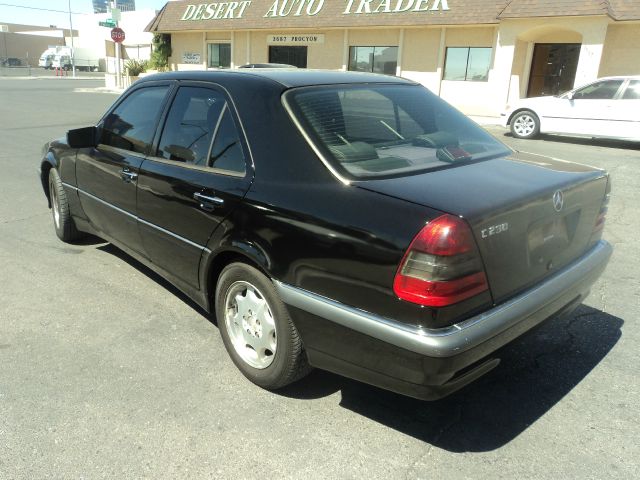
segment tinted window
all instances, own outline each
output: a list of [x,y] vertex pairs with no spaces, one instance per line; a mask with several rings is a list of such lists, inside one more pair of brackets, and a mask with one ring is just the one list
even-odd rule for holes
[[492,49],[484,47],[449,47],[446,51],[446,55],[444,76],[444,80],[471,81],[488,81],[488,75],[491,61]]
[[350,47],[350,55],[349,70],[356,71],[360,71],[378,73],[391,75],[395,75],[397,67],[398,47],[392,46],[359,46],[355,47]]
[[216,134],[211,154],[210,166],[219,169],[237,173],[245,173],[245,161],[239,136],[238,130],[228,107],[224,111],[220,122]]
[[156,122],[165,97],[169,87],[165,86],[141,88],[133,92],[106,117],[102,125],[103,129],[101,143],[143,154],[147,152],[155,132]]
[[205,165],[212,138],[221,113],[226,103],[224,97],[214,90],[194,87],[181,87],[178,92],[171,106],[162,134],[157,155],[163,158],[199,165]]
[[230,68],[231,62],[231,45],[228,43],[213,43],[208,45],[208,62],[207,64],[209,68]]
[[632,80],[627,87],[624,94],[622,98],[632,100],[640,100],[640,80]]
[[576,91],[574,94],[574,99],[613,99],[619,88],[622,84],[624,80],[608,80],[595,83],[582,88]]
[[295,114],[329,160],[333,160],[338,168],[356,178],[395,175],[441,167],[454,163],[461,163],[507,154],[509,150],[462,114],[421,86],[408,86],[370,85],[302,88],[293,90],[288,94]]

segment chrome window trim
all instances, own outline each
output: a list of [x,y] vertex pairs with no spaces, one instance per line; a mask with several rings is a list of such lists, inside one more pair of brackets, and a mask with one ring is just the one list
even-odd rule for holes
[[352,181],[339,173],[338,171],[324,155],[313,141],[293,111],[288,99],[287,92],[282,96],[282,103],[289,116],[305,140],[325,166],[334,176],[337,179],[345,185],[351,185]]
[[[161,157],[153,156],[147,156],[144,161],[151,161],[155,162],[179,167],[209,173],[213,173],[230,177],[241,178],[241,179],[246,178],[248,174],[248,169],[243,173],[226,170],[202,165],[198,165],[166,159]],[[144,169],[143,165],[140,169]]]

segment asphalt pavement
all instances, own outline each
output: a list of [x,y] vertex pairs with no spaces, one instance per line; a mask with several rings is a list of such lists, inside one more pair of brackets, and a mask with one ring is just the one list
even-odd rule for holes
[[578,161],[610,170],[614,188],[604,235],[616,249],[610,265],[586,301],[573,316],[549,322],[504,349],[500,367],[455,395],[434,403],[421,402],[320,371],[278,393],[264,391],[245,380],[227,356],[215,323],[168,283],[114,247],[95,238],[71,246],[58,241],[37,174],[43,142],[64,134],[68,129],[93,124],[116,96],[96,89],[104,84],[92,79],[0,79],[0,475],[0,479],[62,478],[67,479],[120,478],[339,479],[348,478],[547,479],[634,479],[640,467],[640,419],[639,370],[640,258],[636,237],[640,237],[640,144],[548,137],[530,141],[514,140],[500,127],[487,127],[493,134],[515,148],[568,161]]

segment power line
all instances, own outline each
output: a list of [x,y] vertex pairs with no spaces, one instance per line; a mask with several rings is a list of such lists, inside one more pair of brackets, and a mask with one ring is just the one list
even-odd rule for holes
[[42,8],[19,5],[4,3],[0,3],[0,6],[4,6],[33,10],[68,14],[70,13],[76,15],[90,15],[89,13],[81,12],[69,12],[69,10],[61,10]]

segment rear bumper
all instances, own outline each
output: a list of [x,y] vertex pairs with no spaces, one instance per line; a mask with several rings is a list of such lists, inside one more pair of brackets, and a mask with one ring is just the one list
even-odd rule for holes
[[611,245],[601,240],[585,255],[531,289],[492,309],[449,327],[441,329],[427,329],[409,326],[396,321],[346,306],[304,290],[278,282],[276,286],[281,297],[288,306],[305,343],[310,362],[316,366],[401,393],[423,399],[436,399],[455,391],[496,366],[498,362],[490,360],[484,361],[490,354],[548,318],[570,311],[581,303],[606,266],[612,253]]

